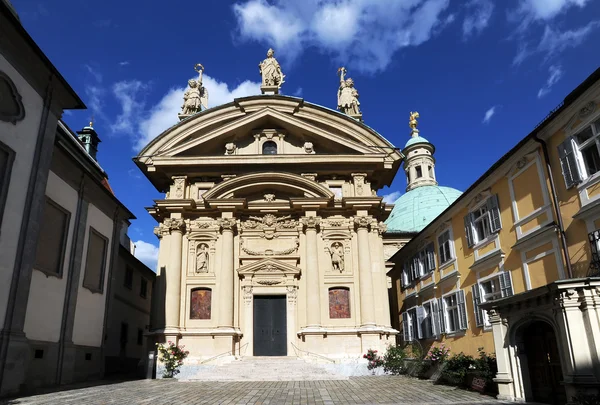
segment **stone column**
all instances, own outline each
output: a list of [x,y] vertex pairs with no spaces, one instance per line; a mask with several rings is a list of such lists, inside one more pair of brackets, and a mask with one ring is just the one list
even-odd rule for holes
[[387,227],[383,221],[376,226],[371,227],[376,231],[373,232],[374,236],[373,241],[375,244],[371,250],[375,256],[373,262],[375,267],[373,274],[375,287],[375,296],[380,296],[380,303],[378,306],[382,313],[377,315],[376,319],[379,325],[387,327],[391,327],[391,322],[390,307],[388,287],[388,279],[386,271],[383,248],[383,235],[386,231]]
[[497,373],[493,381],[497,383],[498,389],[498,399],[508,401],[514,401],[516,396],[512,372],[512,368],[509,359],[509,352],[506,341],[507,327],[500,315],[494,308],[488,311],[489,320],[492,326],[492,330],[494,341],[497,365]]
[[218,328],[233,328],[234,322],[234,233],[236,226],[236,220],[232,218],[222,218],[219,223],[222,234],[222,256],[220,274],[219,300],[219,307]]
[[318,245],[317,236],[317,228],[320,222],[320,218],[313,216],[302,218],[302,222],[305,228],[306,238],[306,263],[304,276],[306,277],[307,327],[320,327],[321,323],[321,307],[320,303],[321,293],[321,285],[319,277]]
[[163,224],[170,232],[169,254],[166,271],[160,277],[164,277],[165,291],[165,328],[179,328],[180,324],[181,283],[182,263],[182,253],[183,233],[185,228],[185,224],[183,218],[166,218]]
[[151,329],[164,328],[165,326],[165,312],[166,284],[165,280],[166,276],[166,268],[169,258],[169,238],[170,230],[165,225],[161,224],[154,228],[154,234],[159,238],[159,253],[156,273],[157,273],[152,293],[151,327]]
[[361,315],[361,326],[375,326],[374,301],[374,296],[369,241],[369,233],[368,228],[372,220],[370,217],[363,216],[355,217],[356,232],[357,232],[359,272],[359,282],[361,302],[360,301]]

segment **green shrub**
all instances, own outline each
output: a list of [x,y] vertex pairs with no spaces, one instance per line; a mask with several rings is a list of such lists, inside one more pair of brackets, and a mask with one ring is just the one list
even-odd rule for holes
[[407,357],[405,351],[401,348],[397,346],[393,346],[389,345],[386,354],[384,355],[383,360],[384,371],[395,375],[406,374],[406,369],[404,363],[404,359]]
[[497,367],[496,358],[494,354],[489,354],[484,351],[482,347],[478,348],[479,353],[479,357],[474,360],[474,366],[476,370],[478,375],[486,380],[488,388],[493,383],[493,379],[497,373]]
[[452,356],[445,361],[445,367],[442,373],[444,380],[450,383],[455,384],[464,384],[467,373],[470,369],[474,369],[475,365],[475,360],[472,356],[463,354],[462,352]]

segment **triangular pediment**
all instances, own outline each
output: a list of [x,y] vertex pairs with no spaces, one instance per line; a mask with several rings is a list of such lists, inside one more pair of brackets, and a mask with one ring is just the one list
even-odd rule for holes
[[176,142],[171,143],[167,149],[159,152],[158,156],[168,157],[183,156],[218,156],[227,154],[227,144],[236,145],[231,154],[236,155],[253,155],[262,154],[261,150],[254,147],[257,142],[255,135],[264,132],[273,134],[277,141],[285,142],[278,154],[313,154],[305,150],[305,143],[312,143],[316,155],[342,154],[353,155],[370,154],[374,152],[370,146],[360,142],[360,140],[334,133],[330,129],[304,118],[297,117],[292,114],[277,110],[271,107],[265,107],[257,111],[249,113],[212,128],[198,128],[195,132],[193,127]]
[[290,276],[299,277],[301,273],[300,268],[280,261],[275,259],[267,258],[242,266],[238,270],[239,276],[252,277],[261,275],[266,276],[277,277]]

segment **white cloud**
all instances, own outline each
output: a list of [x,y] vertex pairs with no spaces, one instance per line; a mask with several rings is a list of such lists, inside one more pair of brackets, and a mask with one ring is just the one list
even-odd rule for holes
[[484,115],[484,117],[482,121],[482,123],[486,124],[489,123],[493,116],[495,115],[497,106],[493,106],[487,110]]
[[111,131],[118,132],[133,133],[135,130],[135,125],[141,111],[143,110],[144,104],[143,97],[150,86],[137,80],[123,81],[115,83],[112,88],[113,93],[121,105],[121,112],[117,117],[115,123],[111,124]]
[[136,247],[134,256],[145,264],[155,272],[157,268],[157,263],[159,251],[158,247],[150,243],[140,240],[134,242]]
[[574,30],[568,30],[561,32],[553,30],[549,25],[545,27],[545,30],[537,50],[546,53],[547,58],[559,53],[570,47],[577,47],[588,37],[591,32],[600,26],[600,21],[593,21],[584,26]]
[[549,76],[547,80],[545,85],[538,91],[538,99],[543,97],[550,92],[552,87],[560,80],[564,73],[561,66],[557,65],[553,65],[549,67]]
[[88,85],[85,87],[85,91],[87,98],[86,103],[92,113],[101,116],[103,113],[103,107],[104,105],[103,98],[106,92],[103,88],[93,85]]
[[549,20],[575,6],[582,8],[586,6],[591,0],[522,0],[518,9],[517,12],[524,15],[528,18],[538,20]]
[[[171,88],[156,105],[141,113],[135,115],[137,122],[136,132],[134,136],[134,150],[137,152],[147,145],[150,141],[170,127],[174,125],[179,121],[177,116],[181,109],[185,87],[179,88]],[[203,83],[209,94],[209,107],[213,107],[233,101],[233,99],[247,96],[260,94],[260,82],[245,81],[241,83],[236,87],[232,89],[225,83],[204,74]]]
[[386,1],[374,0],[307,0],[300,2],[293,0],[243,0],[233,6],[240,38],[244,40],[254,40],[275,48],[279,52],[276,56],[286,61],[292,61],[307,47],[314,46],[333,56],[337,63],[348,63],[357,70],[371,73],[385,69],[393,56],[400,49],[411,46],[418,46],[440,32],[445,26],[453,21],[452,17],[443,15],[449,6],[449,0],[390,0]]
[[296,90],[295,92],[294,90],[293,96],[300,97],[302,97],[303,92],[303,88],[302,87],[298,87]]
[[130,62],[128,61],[123,61],[118,63],[120,64],[118,65],[122,66],[126,66],[130,64]]
[[463,36],[465,39],[480,33],[488,26],[490,18],[494,9],[494,4],[489,0],[472,0],[467,3],[467,15],[464,20],[462,28],[463,30]]
[[383,198],[383,202],[387,203],[392,204],[400,197],[402,193],[400,191],[396,191],[389,194],[384,195]]
[[101,83],[103,78],[102,74],[94,69],[89,65],[88,64],[84,64],[84,66],[86,69],[93,77],[97,83]]

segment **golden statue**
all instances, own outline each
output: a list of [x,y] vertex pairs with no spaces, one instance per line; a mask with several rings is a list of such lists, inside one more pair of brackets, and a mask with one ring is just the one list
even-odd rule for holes
[[418,124],[417,118],[419,118],[420,117],[418,112],[410,112],[410,114],[409,127],[415,131]]

